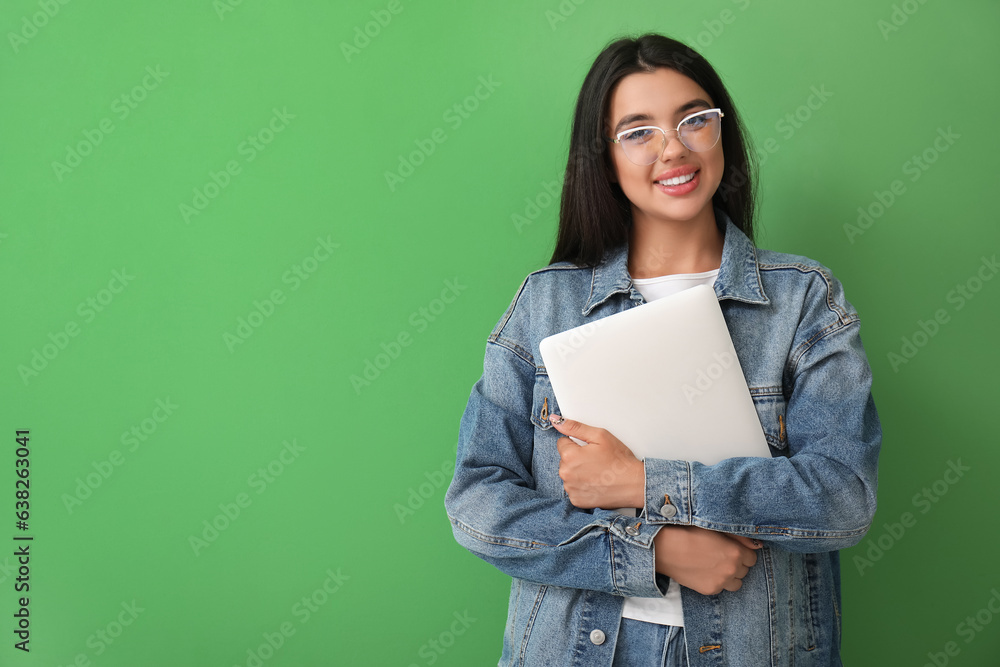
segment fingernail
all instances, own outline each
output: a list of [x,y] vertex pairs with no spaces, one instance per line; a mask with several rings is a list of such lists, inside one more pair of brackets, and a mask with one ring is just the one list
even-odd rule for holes
[[566,421],[560,416],[562,415],[554,414],[550,414],[549,418],[552,423],[555,424],[560,424],[564,421]]
[[757,547],[761,546],[761,542],[755,539],[752,539],[752,543]]

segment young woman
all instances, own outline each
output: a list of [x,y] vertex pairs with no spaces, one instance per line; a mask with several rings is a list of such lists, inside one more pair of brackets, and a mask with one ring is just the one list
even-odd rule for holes
[[[871,373],[860,339],[858,316],[829,270],[812,259],[754,248],[754,168],[738,113],[714,69],[689,47],[665,37],[652,34],[613,42],[597,58],[584,81],[575,112],[555,249],[550,266],[529,274],[487,340],[484,367],[461,420],[456,468],[445,502],[457,542],[513,578],[500,665],[725,665],[729,666],[840,665],[841,634],[839,550],[858,543],[868,528],[876,507],[876,468],[882,433],[870,391]],[[714,465],[678,460],[638,459],[611,432],[562,418],[538,350],[539,340],[698,284],[714,286],[773,457],[731,458]],[[609,508],[636,507],[632,517]],[[579,447],[568,435],[590,443]]]

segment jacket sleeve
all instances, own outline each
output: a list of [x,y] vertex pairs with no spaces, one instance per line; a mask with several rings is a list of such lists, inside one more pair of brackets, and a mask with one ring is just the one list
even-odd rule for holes
[[696,462],[646,459],[646,505],[642,514],[653,524],[686,524],[760,539],[794,552],[824,552],[855,546],[867,532],[876,509],[877,464],[882,432],[871,393],[871,370],[861,342],[857,314],[850,310],[846,316],[802,332],[788,359],[785,375],[790,388],[784,416],[788,455],[769,458],[736,457],[709,466]]
[[658,529],[641,519],[606,510],[584,510],[574,507],[564,495],[558,496],[538,490],[532,468],[535,426],[529,421],[536,370],[527,352],[492,335],[486,347],[483,375],[474,386],[460,424],[455,474],[445,497],[445,505],[457,542],[508,575],[537,583],[600,591],[612,594],[642,597],[660,597],[665,594],[667,580],[655,574],[652,541]]

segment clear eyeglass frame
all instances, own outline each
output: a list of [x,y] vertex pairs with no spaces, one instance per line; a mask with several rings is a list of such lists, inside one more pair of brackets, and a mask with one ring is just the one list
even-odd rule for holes
[[[627,129],[620,132],[613,139],[605,137],[606,142],[621,144],[627,158],[635,164],[642,166],[654,163],[662,153],[667,144],[667,132],[674,132],[677,136],[679,141],[689,150],[696,152],[703,152],[709,150],[715,146],[721,136],[721,120],[725,114],[718,108],[704,110],[688,115],[679,122],[677,128],[672,130],[665,130],[657,126],[641,126]],[[621,140],[624,135],[632,133],[640,130],[655,130],[659,131],[661,139],[659,150],[654,156],[651,152],[652,159],[645,162],[638,162],[631,156]],[[718,121],[716,134],[711,144],[704,147],[694,147],[688,143],[694,137],[689,137],[687,141],[682,129],[692,128],[688,132],[696,132],[704,128],[696,128],[691,125],[684,125],[694,119],[709,114],[710,119]]]

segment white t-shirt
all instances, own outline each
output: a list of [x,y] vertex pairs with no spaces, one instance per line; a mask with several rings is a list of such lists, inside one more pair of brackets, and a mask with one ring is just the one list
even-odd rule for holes
[[[626,597],[622,613],[623,617],[659,624],[677,626],[684,626],[680,586],[671,578],[665,598],[640,598]],[[705,272],[688,274],[676,274],[644,279],[632,279],[636,288],[647,302],[674,294],[698,285],[714,286],[719,269]]]

